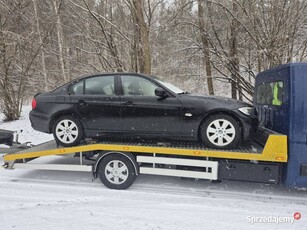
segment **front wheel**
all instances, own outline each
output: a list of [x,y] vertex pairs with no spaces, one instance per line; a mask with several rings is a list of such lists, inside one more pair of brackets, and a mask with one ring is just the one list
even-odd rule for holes
[[135,180],[137,176],[135,169],[135,168],[132,162],[128,157],[121,155],[116,154],[112,154],[103,158],[99,164],[98,171],[98,175],[102,183],[107,187],[113,189],[119,189],[117,190],[125,189],[129,188],[133,183]]
[[200,135],[203,143],[210,148],[224,149],[228,149],[233,148],[237,146],[240,140],[241,136],[241,128],[237,121],[230,116],[221,114],[219,115],[210,116],[204,123],[201,128]]

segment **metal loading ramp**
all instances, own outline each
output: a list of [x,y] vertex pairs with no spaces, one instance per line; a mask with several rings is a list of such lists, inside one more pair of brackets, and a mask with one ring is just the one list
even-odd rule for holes
[[250,160],[277,162],[287,162],[287,139],[285,135],[269,135],[269,136],[264,147],[261,147],[258,143],[254,142],[244,147],[232,150],[221,150],[209,149],[197,144],[177,143],[173,143],[161,145],[150,143],[115,142],[109,142],[93,144],[89,144],[72,147],[58,147],[55,141],[51,141],[23,150],[14,153],[10,153],[4,156],[4,162],[11,162],[17,160],[29,159],[34,158],[53,155],[61,155],[94,151],[115,151],[135,153],[150,154],[160,154],[182,156],[199,157],[222,158],[227,159]]
[[[279,167],[277,164],[287,162],[287,137],[284,135],[274,134],[270,134],[267,139],[265,145],[263,146],[256,142],[252,142],[247,145],[237,149],[229,150],[223,150],[209,149],[197,143],[169,142],[160,143],[152,142],[129,142],[125,141],[119,142],[109,142],[89,143],[72,147],[62,147],[57,145],[55,141],[46,142],[36,146],[20,150],[20,149],[4,155],[4,163],[3,167],[7,169],[14,169],[18,168],[29,169],[93,172],[94,178],[99,177],[103,184],[108,187],[114,189],[125,189],[131,186],[137,175],[142,174],[160,175],[215,180],[224,179],[235,179],[239,178],[247,181],[254,180],[259,182],[278,183]],[[79,162],[69,163],[71,164],[38,163],[35,159],[49,156],[64,156],[73,154],[79,158]],[[256,175],[261,175],[260,179],[252,177],[246,178],[245,175],[255,175],[251,170],[245,171],[252,167],[257,171]],[[233,163],[237,167],[233,174],[229,174],[227,168],[232,167]],[[126,164],[125,169],[127,173],[123,173],[122,163]],[[121,177],[129,182],[121,184]],[[268,173],[263,171],[266,168],[273,171]],[[247,162],[259,162],[259,164],[252,164]],[[241,172],[238,175],[237,169]],[[90,161],[83,159],[90,159]]]

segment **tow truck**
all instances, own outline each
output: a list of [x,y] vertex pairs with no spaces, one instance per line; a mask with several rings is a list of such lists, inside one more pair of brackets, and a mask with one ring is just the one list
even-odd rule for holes
[[[34,146],[19,143],[13,132],[5,130],[0,130],[0,143],[10,146],[9,148],[0,148],[0,152],[5,153],[3,168],[8,169],[15,169],[20,168],[31,169],[91,172],[95,178],[99,178],[106,187],[113,189],[128,189],[133,183],[139,174],[146,174],[205,179],[213,181],[234,180],[277,184],[281,183],[289,187],[307,187],[307,119],[303,119],[307,111],[307,91],[303,89],[307,86],[307,63],[291,63],[273,68],[256,75],[254,105],[258,113],[260,125],[254,139],[238,148],[230,150],[223,150],[209,149],[199,143],[177,142],[133,141],[121,140],[104,142],[89,140],[77,146],[71,147],[60,147],[54,140]],[[56,155],[72,155],[80,158],[78,164],[66,164],[36,163],[35,159]]]

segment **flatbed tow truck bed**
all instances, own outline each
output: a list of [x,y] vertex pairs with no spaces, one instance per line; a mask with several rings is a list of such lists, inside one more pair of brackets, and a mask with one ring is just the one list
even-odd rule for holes
[[[264,145],[254,141],[240,148],[229,150],[223,150],[209,149],[197,143],[177,142],[152,142],[147,141],[133,142],[125,141],[89,143],[73,147],[62,147],[57,145],[55,141],[46,142],[33,147],[27,147],[23,149],[14,148],[14,143],[4,156],[4,169],[11,169],[20,168],[33,169],[93,172],[94,177],[99,177],[104,184],[109,188],[124,189],[131,185],[138,174],[147,174],[173,176],[215,180],[240,180],[270,183],[278,183],[280,178],[281,164],[287,162],[287,136],[269,132],[266,136]],[[70,155],[73,154],[81,159],[78,165],[58,164],[41,164],[35,163],[34,159],[47,156],[58,155]],[[84,164],[83,158],[90,159],[92,163]],[[129,179],[132,172],[132,182]]]

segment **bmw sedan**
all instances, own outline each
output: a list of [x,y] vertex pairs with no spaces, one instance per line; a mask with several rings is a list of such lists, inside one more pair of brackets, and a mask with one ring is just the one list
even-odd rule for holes
[[125,137],[134,138],[147,138],[151,139],[197,141],[201,142],[208,148],[228,149],[236,147],[245,140],[249,139],[257,125],[257,119],[253,107],[243,102],[227,98],[190,94],[169,83],[160,80],[156,78],[134,73],[114,73],[110,74],[101,74],[83,77],[62,86],[52,91],[35,95],[32,101],[32,109],[30,116],[32,127],[36,130],[47,133],[53,133],[56,142],[62,146],[76,146],[86,138],[93,138],[97,139]]

